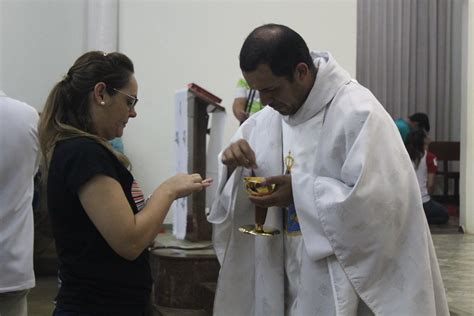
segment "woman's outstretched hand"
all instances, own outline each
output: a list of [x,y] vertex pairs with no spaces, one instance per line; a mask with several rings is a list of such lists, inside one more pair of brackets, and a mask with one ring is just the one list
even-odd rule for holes
[[172,199],[175,199],[187,196],[195,192],[198,192],[205,188],[209,187],[212,184],[213,180],[212,178],[208,178],[203,180],[199,174],[195,173],[193,174],[179,173],[169,178],[162,183],[159,188],[165,191],[171,195]]

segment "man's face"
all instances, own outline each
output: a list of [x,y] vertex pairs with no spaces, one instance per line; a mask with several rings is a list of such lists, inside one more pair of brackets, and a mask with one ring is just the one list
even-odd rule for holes
[[247,72],[243,72],[244,77],[251,88],[259,91],[260,99],[263,105],[268,105],[283,115],[290,115],[295,114],[304,102],[308,91],[303,84],[302,77],[298,74],[298,70],[295,70],[294,79],[292,83],[285,77],[275,76],[267,64],[261,64],[253,71]]

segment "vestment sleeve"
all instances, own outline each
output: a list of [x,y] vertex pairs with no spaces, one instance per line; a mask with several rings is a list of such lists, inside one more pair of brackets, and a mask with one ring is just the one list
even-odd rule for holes
[[[373,251],[384,253],[383,246],[392,243],[389,238],[397,238],[399,233],[394,229],[409,217],[407,211],[419,208],[419,196],[414,196],[418,189],[415,175],[397,128],[387,113],[374,103],[373,99],[363,96],[347,94],[346,100],[340,100],[328,112],[321,136],[321,143],[315,156],[320,162],[316,174],[294,174],[292,178],[295,203],[302,233],[308,253],[315,260],[321,259],[321,247],[325,244],[314,242],[325,238],[340,260],[349,259],[354,263],[365,258],[369,258]],[[322,228],[323,234],[320,239],[315,233],[319,231],[318,226]],[[361,103],[353,106],[354,100]]]
[[[251,223],[253,214],[247,210],[251,209],[250,199],[243,197],[242,182],[242,174],[250,171],[238,166],[228,178],[228,168],[221,162],[222,152],[218,156],[218,185],[215,198],[213,204],[207,217],[207,220],[214,225],[213,232],[213,240],[214,246],[218,260],[222,264],[225,254],[227,244],[233,230],[233,226],[239,225],[240,221],[244,221],[244,223]],[[232,138],[231,143],[243,138],[247,140],[255,124],[253,117],[244,122]],[[241,212],[238,220],[235,212]]]
[[[313,207],[298,213],[302,233],[309,256],[313,259],[317,259],[317,250],[306,236],[316,222],[320,225],[338,260],[357,292],[369,306],[373,305],[373,299],[380,296],[377,290],[389,284],[394,288],[413,293],[417,290],[404,282],[416,261],[408,263],[406,258],[417,257],[421,260],[428,262],[427,253],[420,254],[414,244],[425,244],[424,240],[411,240],[416,231],[412,230],[411,221],[421,223],[425,222],[416,176],[398,131],[393,121],[372,96],[363,92],[348,94],[328,112],[321,136],[321,143],[315,157],[321,162],[312,183],[299,175],[295,175],[294,182],[304,184],[293,189],[312,200]],[[295,197],[295,204],[297,211],[301,209],[298,196]],[[389,297],[384,295],[383,300]]]

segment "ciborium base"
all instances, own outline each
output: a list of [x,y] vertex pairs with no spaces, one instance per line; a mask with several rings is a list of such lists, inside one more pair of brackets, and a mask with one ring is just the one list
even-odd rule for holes
[[258,227],[255,225],[250,224],[248,225],[244,225],[240,227],[239,226],[239,231],[243,233],[252,235],[257,236],[264,236],[269,237],[274,236],[280,234],[280,230],[270,227],[266,226],[262,226]]

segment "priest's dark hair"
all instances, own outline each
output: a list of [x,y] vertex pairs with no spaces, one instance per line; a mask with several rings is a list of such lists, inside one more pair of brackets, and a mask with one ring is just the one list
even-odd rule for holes
[[250,33],[244,42],[240,52],[240,67],[242,71],[247,72],[254,71],[261,64],[267,64],[275,76],[285,76],[290,82],[293,81],[293,75],[298,63],[306,63],[310,69],[314,74],[316,70],[307,45],[304,40],[298,33],[286,26],[277,24],[266,24],[255,29]]

